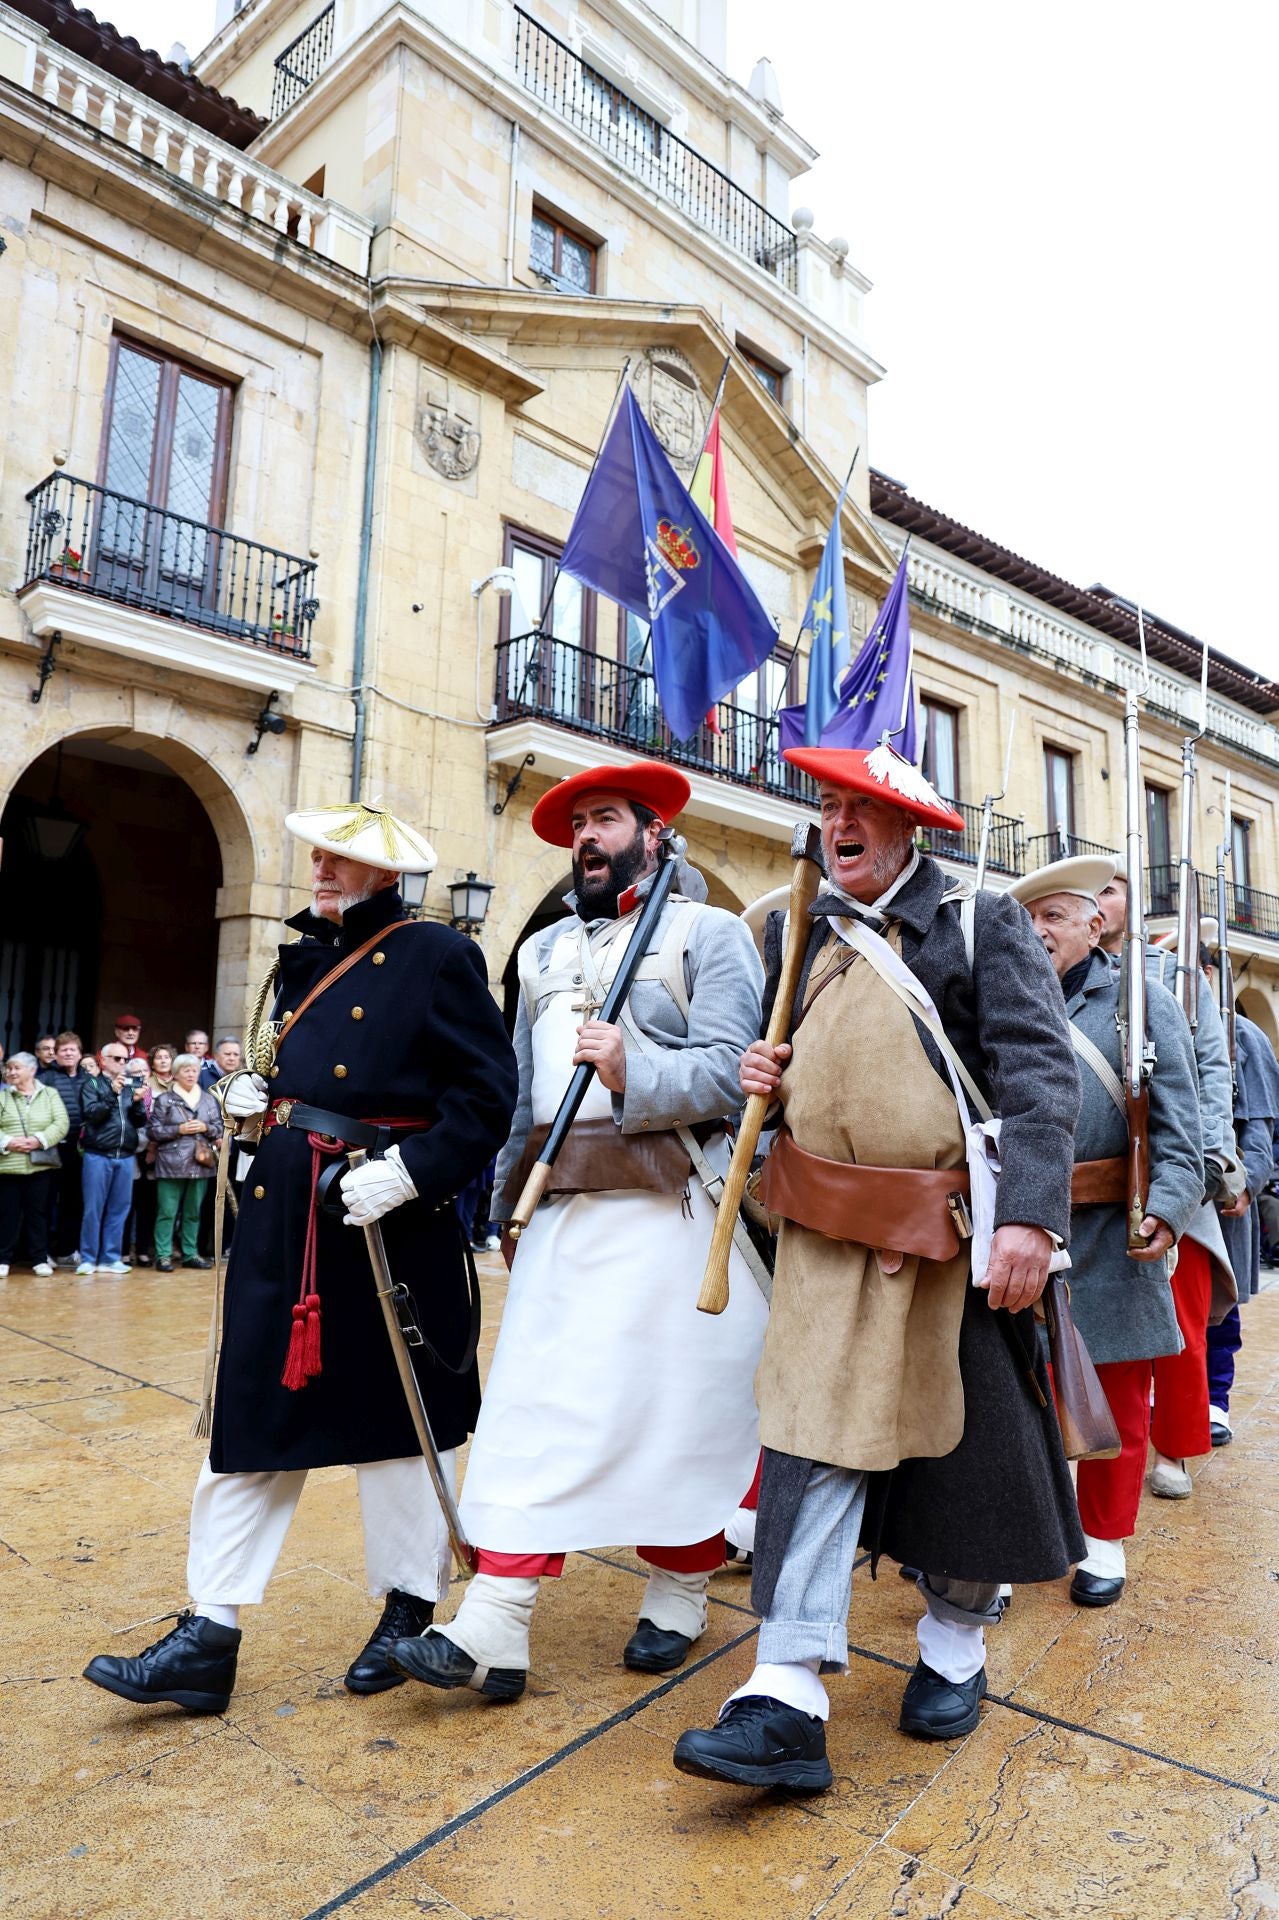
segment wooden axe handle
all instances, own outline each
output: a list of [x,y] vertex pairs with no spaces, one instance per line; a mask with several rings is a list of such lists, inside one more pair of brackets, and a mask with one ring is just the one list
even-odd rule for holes
[[[746,1103],[720,1200],[697,1306],[699,1311],[715,1314],[723,1313],[729,1298],[728,1268],[735,1224],[770,1101],[767,1095],[752,1095]],[[795,860],[790,892],[788,936],[776,997],[764,1039],[774,1047],[785,1038],[811,929],[808,910],[816,896],[822,876],[816,861],[802,856]]]

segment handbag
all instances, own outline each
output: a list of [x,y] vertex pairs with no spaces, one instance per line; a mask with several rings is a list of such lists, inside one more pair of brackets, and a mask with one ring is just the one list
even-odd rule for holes
[[1114,1417],[1087,1348],[1074,1322],[1070,1306],[1069,1285],[1061,1275],[1050,1275],[1041,1299],[1048,1340],[1055,1398],[1065,1455],[1069,1460],[1110,1459],[1121,1453],[1121,1440]]
[[44,1146],[30,1150],[28,1157],[32,1168],[51,1168],[60,1166],[61,1162],[58,1146]]
[[215,1157],[211,1148],[202,1140],[197,1140],[194,1150],[194,1160],[196,1165],[203,1167],[212,1167],[215,1163]]

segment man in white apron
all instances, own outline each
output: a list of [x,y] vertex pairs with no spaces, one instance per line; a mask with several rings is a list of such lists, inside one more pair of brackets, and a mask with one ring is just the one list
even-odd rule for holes
[[[1068,1228],[1078,1077],[1052,968],[1015,902],[953,880],[914,844],[918,825],[958,832],[964,822],[913,768],[883,744],[872,751],[791,748],[784,756],[819,780],[826,883],[816,899],[786,1045],[755,1042],[742,1060],[741,1089],[779,1097],[785,1118],[763,1168],[760,1203],[782,1217],[771,1318],[757,1382],[764,1457],[751,1598],[762,1619],[755,1671],[710,1727],[684,1733],[673,1756],[679,1770],[744,1786],[819,1791],[832,1784],[823,1728],[830,1706],[820,1674],[846,1671],[852,1571],[858,1543],[920,1569],[919,1658],[901,1701],[902,1731],[941,1740],[973,1730],[985,1688],[984,1628],[1001,1618],[1000,1582],[1058,1578],[1083,1549],[1075,1503],[1030,1312]],[[1001,1165],[990,1208],[965,1160],[970,1130],[1001,1115]],[[781,972],[780,915],[766,929],[767,1007]],[[966,1238],[965,1199],[972,1198],[975,1234]]]
[[541,1204],[517,1245],[508,1299],[467,1472],[460,1514],[479,1551],[478,1571],[448,1629],[398,1641],[389,1654],[399,1671],[442,1689],[466,1686],[497,1699],[521,1694],[529,1665],[529,1627],[540,1578],[559,1575],[566,1552],[632,1544],[651,1569],[624,1663],[639,1672],[668,1672],[681,1664],[706,1625],[708,1576],[725,1560],[723,1528],[754,1473],[759,1435],[752,1384],[766,1321],[766,1303],[739,1253],[733,1257],[730,1310],[716,1319],[694,1310],[715,1216],[707,1186],[726,1165],[724,1118],[739,1108],[738,1058],[759,1029],[762,970],[748,928],[735,916],[703,904],[704,882],[683,865],[617,1024],[595,1019],[625,951],[656,869],[659,832],[689,798],[687,778],[667,765],[591,768],[549,790],[531,816],[538,837],[572,851],[571,914],[524,944],[518,959],[522,994],[515,1033],[521,1087],[512,1135],[498,1162],[492,1219],[508,1218],[576,1066],[589,1060],[596,1072]]

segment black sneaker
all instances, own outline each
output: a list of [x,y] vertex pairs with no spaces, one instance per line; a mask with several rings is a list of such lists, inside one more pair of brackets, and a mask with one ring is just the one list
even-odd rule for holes
[[826,1755],[824,1723],[770,1696],[748,1696],[728,1703],[714,1728],[689,1730],[680,1737],[674,1751],[675,1768],[687,1774],[754,1788],[779,1788],[804,1794],[828,1790],[834,1778]]
[[362,1651],[349,1668],[344,1678],[346,1689],[358,1694],[374,1694],[403,1684],[404,1676],[390,1667],[386,1659],[386,1648],[396,1639],[421,1634],[433,1620],[434,1604],[402,1591],[393,1589],[387,1593],[381,1618]]
[[212,1269],[213,1261],[200,1255],[191,1259],[183,1259],[181,1263],[183,1268],[205,1270]]
[[980,1702],[988,1689],[985,1667],[965,1682],[954,1682],[946,1679],[921,1660],[916,1665],[903,1696],[899,1724],[901,1730],[920,1738],[943,1740],[971,1733],[978,1724]]
[[196,1713],[225,1713],[234,1687],[241,1632],[185,1610],[178,1617],[178,1625],[162,1639],[135,1657],[97,1656],[85,1667],[84,1678],[128,1700],[140,1702],[170,1702]]

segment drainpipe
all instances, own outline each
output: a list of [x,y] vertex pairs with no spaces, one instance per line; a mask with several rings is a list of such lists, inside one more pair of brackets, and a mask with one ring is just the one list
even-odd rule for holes
[[351,799],[359,802],[363,783],[366,716],[364,687],[366,647],[367,609],[376,467],[376,456],[383,349],[375,331],[370,350],[370,378],[363,501],[360,536],[354,640],[353,682],[352,695],[355,713],[352,753]]

